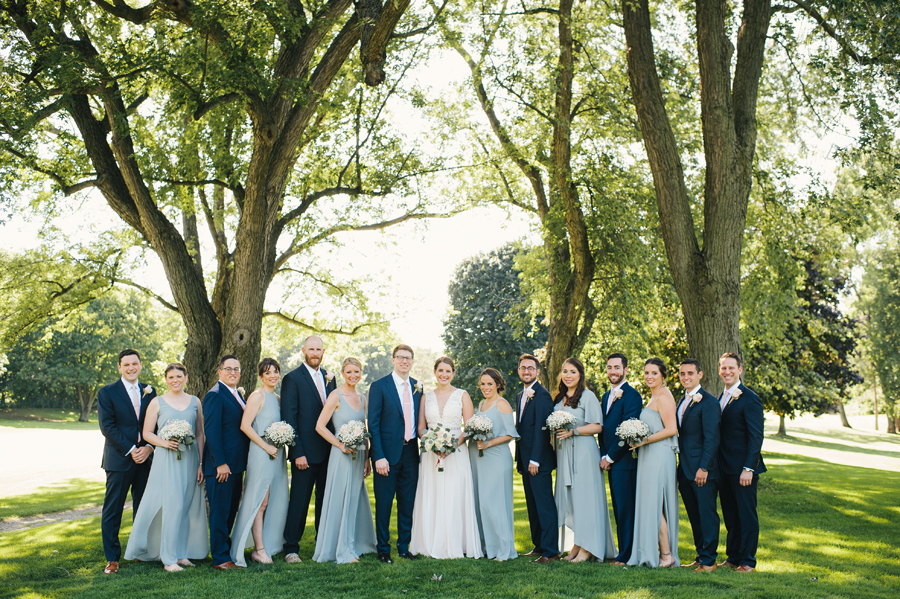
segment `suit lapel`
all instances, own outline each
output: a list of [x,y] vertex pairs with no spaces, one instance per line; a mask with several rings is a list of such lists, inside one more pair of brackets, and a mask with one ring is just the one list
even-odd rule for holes
[[393,399],[396,407],[402,416],[403,414],[403,410],[402,401],[399,395],[394,378],[392,374],[387,377],[388,381],[388,389],[389,393]]
[[139,423],[138,417],[135,413],[133,404],[124,384],[120,378],[118,382],[117,387],[120,402],[124,402],[124,406],[127,407],[127,411],[133,418],[135,423]]
[[317,398],[320,398],[319,391],[311,375],[304,362],[301,366],[301,374],[307,384],[312,390]]
[[240,404],[232,391],[225,385],[221,381],[217,383],[219,393],[228,397],[234,405],[236,405],[242,412],[244,408]]

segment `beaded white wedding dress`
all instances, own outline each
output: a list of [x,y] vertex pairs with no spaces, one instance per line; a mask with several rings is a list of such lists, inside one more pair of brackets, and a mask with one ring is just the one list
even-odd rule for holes
[[[479,558],[484,555],[476,517],[474,490],[469,454],[465,446],[461,446],[458,450],[440,461],[444,472],[438,471],[438,455],[428,452],[421,453],[419,477],[414,507],[410,553],[441,559],[469,557]],[[428,429],[441,424],[458,437],[462,427],[462,404],[463,390],[457,388],[447,400],[442,414],[434,392],[428,392],[425,397],[425,415]]]

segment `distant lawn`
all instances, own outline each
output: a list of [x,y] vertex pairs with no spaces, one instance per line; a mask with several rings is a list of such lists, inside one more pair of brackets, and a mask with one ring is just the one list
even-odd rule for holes
[[0,409],[0,426],[19,428],[43,428],[73,430],[96,430],[98,426],[98,416],[96,411],[91,412],[88,423],[79,422],[80,413],[74,410],[51,408],[13,408],[9,409]]
[[[355,597],[476,597],[480,599],[552,597],[599,597],[612,599],[799,598],[897,598],[900,587],[900,501],[900,473],[837,465],[811,457],[766,453],[771,469],[760,485],[761,544],[758,556],[760,571],[749,576],[727,571],[696,575],[684,569],[658,570],[591,564],[536,566],[523,557],[503,564],[481,559],[442,561],[421,559],[413,563],[398,559],[389,567],[366,555],[357,565],[314,564],[310,558],[314,549],[310,525],[299,552],[305,563],[289,567],[279,556],[271,567],[253,564],[245,571],[219,573],[211,570],[207,559],[199,568],[176,574],[165,573],[159,564],[125,563],[118,576],[103,576],[99,517],[0,535],[0,596],[113,598],[132,597],[248,598]],[[517,481],[516,514],[518,550],[529,551],[524,501]],[[679,552],[683,561],[690,561],[694,555],[687,518],[681,511]],[[127,514],[121,540],[126,541],[131,522]],[[724,549],[724,527],[719,551]]]
[[42,487],[36,492],[31,494],[0,497],[0,521],[71,510],[94,506],[102,505],[106,486],[101,482],[78,479],[71,479],[62,483]]

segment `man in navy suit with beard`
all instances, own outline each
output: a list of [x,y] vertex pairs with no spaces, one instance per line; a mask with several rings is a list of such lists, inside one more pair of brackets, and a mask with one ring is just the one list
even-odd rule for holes
[[119,380],[100,389],[97,400],[100,430],[105,438],[102,467],[106,472],[106,491],[102,512],[101,527],[104,550],[107,561],[104,573],[111,574],[118,572],[118,562],[121,556],[121,547],[118,536],[126,498],[130,488],[133,501],[132,514],[136,514],[146,486],[152,460],[153,449],[143,438],[141,434],[147,407],[156,394],[152,387],[138,382],[142,366],[139,353],[132,349],[125,349],[118,355],[118,368],[121,376]]
[[619,445],[619,440],[615,433],[616,429],[623,421],[633,418],[639,418],[643,403],[639,393],[626,381],[627,369],[627,357],[621,353],[614,353],[608,356],[606,370],[608,380],[612,386],[602,397],[601,405],[604,416],[603,421],[603,429],[599,436],[600,449],[603,456],[600,467],[607,471],[609,488],[613,506],[619,552],[611,564],[624,566],[631,557],[634,529],[637,470],[637,461],[627,445]]

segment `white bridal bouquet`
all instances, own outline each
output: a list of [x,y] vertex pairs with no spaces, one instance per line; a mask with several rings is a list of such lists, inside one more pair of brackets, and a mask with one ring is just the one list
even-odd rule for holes
[[556,432],[563,430],[574,430],[576,421],[575,416],[568,412],[560,410],[552,412],[546,421],[546,425],[542,430],[550,430],[553,445],[555,450],[557,447]]
[[352,420],[341,426],[337,434],[337,438],[349,449],[353,451],[352,457],[354,461],[357,459],[357,452],[364,450],[366,446],[365,441],[371,436],[363,422],[356,420]]
[[195,436],[192,426],[186,421],[178,419],[168,420],[159,431],[158,436],[164,440],[174,440],[178,442],[180,446],[176,449],[178,461],[182,459],[181,454],[181,445],[189,446],[194,443]]
[[[490,418],[480,414],[474,416],[466,422],[463,428],[463,433],[466,438],[476,441],[488,441],[494,437],[493,430],[493,424]],[[479,449],[479,457],[483,457],[484,453],[483,450]]]
[[[263,433],[263,438],[271,444],[277,447],[286,446],[295,444],[295,432],[293,427],[289,424],[283,421],[276,421],[269,425]],[[270,460],[276,460],[275,456],[270,456]]]
[[[434,429],[427,429],[419,441],[421,451],[431,452],[438,454],[448,454],[454,452],[458,445],[458,438],[448,429],[442,425],[437,425]],[[439,456],[438,463],[438,471],[443,473],[444,469],[441,462],[443,458]]]
[[[631,446],[638,443],[650,434],[649,428],[647,424],[638,418],[632,418],[622,422],[616,429],[615,434],[621,440],[617,445],[622,446],[628,445]],[[632,456],[636,453],[632,450]]]

